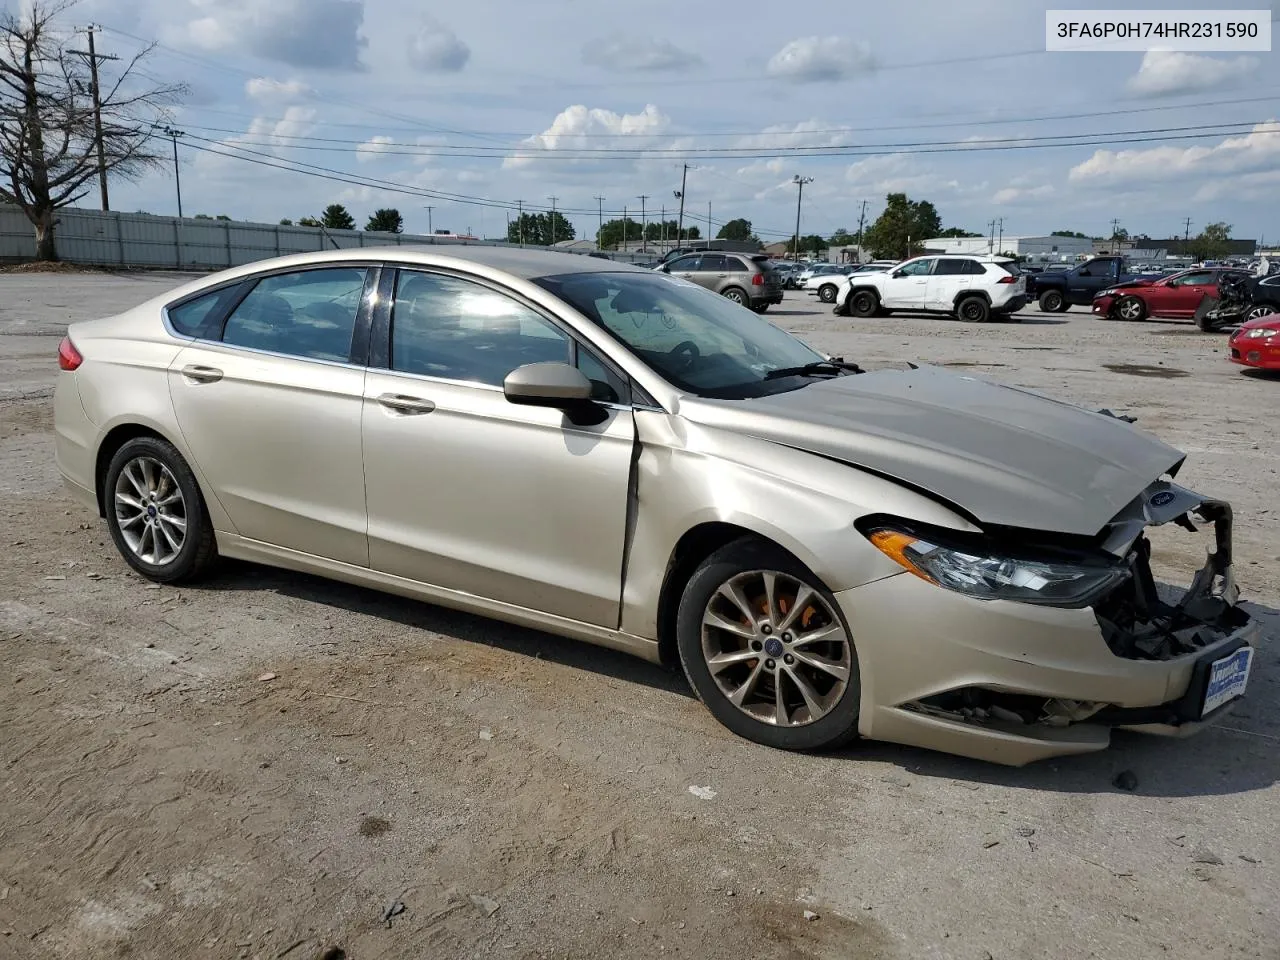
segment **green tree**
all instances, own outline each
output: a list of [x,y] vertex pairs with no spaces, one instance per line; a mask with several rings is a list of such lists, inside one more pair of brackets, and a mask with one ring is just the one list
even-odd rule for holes
[[357,227],[355,220],[342,204],[334,203],[325,208],[321,216],[321,225],[328,229],[341,230],[353,230]]
[[[544,213],[525,213],[509,224],[507,235],[508,242],[519,243],[523,234],[523,241],[526,245],[547,246],[555,242],[574,239],[576,235],[572,225],[561,213],[557,211]],[[639,229],[637,225],[635,239],[639,239]]]
[[982,236],[982,234],[973,232],[957,227],[950,227],[939,232],[936,236],[942,238],[973,238]]
[[936,209],[930,201],[911,201],[904,192],[887,194],[885,210],[866,232],[865,242],[876,258],[908,258],[922,240],[938,236],[941,229],[941,221]]
[[624,239],[624,225],[626,239],[633,242],[640,239],[641,225],[636,221],[628,217],[625,222],[621,219],[613,219],[605,222],[597,232],[596,243],[602,249],[617,249]]
[[1187,249],[1189,254],[1199,260],[1214,259],[1225,255],[1230,249],[1229,243],[1232,226],[1224,222],[1209,223],[1190,243]]
[[1089,239],[1089,236],[1081,232],[1068,230],[1055,230],[1050,233],[1050,236],[1066,237],[1084,239]]
[[[824,252],[828,249],[828,242],[820,236],[811,234],[807,235],[801,237],[799,243],[799,252],[817,254]],[[795,249],[795,234],[787,241],[788,250]]]
[[218,221],[228,222],[233,219],[229,216],[221,214],[216,215],[214,219]]
[[737,218],[727,222],[722,226],[717,235],[717,239],[723,239],[742,242],[758,242],[758,238],[753,234],[751,221],[744,218]]
[[323,225],[319,219],[309,216],[304,216],[297,221],[297,225],[307,227],[320,227]]
[[830,242],[830,246],[848,246],[856,243],[856,235],[852,234],[844,228],[839,228],[831,235]]
[[373,232],[384,232],[398,234],[403,232],[403,219],[399,211],[393,208],[379,208],[367,220],[365,230]]
[[294,221],[289,218],[283,218],[279,221],[279,225],[286,226],[290,226],[294,225]]
[[211,220],[215,218],[207,214],[199,213],[194,215],[193,219],[202,220]]

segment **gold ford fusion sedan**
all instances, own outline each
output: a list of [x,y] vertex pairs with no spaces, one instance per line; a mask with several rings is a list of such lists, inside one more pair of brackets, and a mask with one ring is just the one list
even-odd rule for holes
[[[1105,748],[1113,727],[1182,734],[1221,714],[1246,690],[1256,632],[1231,580],[1231,508],[1173,483],[1184,456],[1122,420],[967,376],[926,368],[872,372],[821,354],[742,307],[680,279],[597,259],[512,249],[454,247],[333,251],[258,263],[199,280],[118,316],[72,325],[62,345],[55,405],[58,465],[73,493],[103,516],[126,562],[161,583],[195,580],[221,555],[313,573],[539,628],[682,667],[703,703],[734,733],[791,750],[830,747],[862,735],[1012,764]],[[1146,527],[1173,522],[1192,529],[1195,515],[1216,534],[1207,563],[1176,596],[1153,580]]]

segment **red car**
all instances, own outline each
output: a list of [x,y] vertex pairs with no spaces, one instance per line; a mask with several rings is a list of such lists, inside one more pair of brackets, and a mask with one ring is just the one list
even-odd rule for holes
[[1138,322],[1149,317],[1189,319],[1193,318],[1204,296],[1217,296],[1217,284],[1224,274],[1243,274],[1243,271],[1220,268],[1198,268],[1180,272],[1153,281],[1141,280],[1106,288],[1093,299],[1092,312],[1098,316]]
[[1280,370],[1280,314],[1272,314],[1242,324],[1229,340],[1231,361],[1249,367],[1272,370]]

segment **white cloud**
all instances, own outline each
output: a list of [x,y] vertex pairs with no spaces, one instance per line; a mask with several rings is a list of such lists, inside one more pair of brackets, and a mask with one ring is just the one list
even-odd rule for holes
[[[630,137],[647,137],[639,143],[642,148],[655,145],[647,136],[664,132],[669,125],[669,118],[662,114],[656,106],[649,104],[639,114],[619,114],[608,110],[577,105],[569,106],[557,116],[546,130],[523,141],[523,145],[539,150],[602,149],[612,147],[635,147],[635,140],[630,144],[624,142]],[[508,169],[526,167],[535,161],[538,153],[518,150],[515,154],[504,159],[503,166]]]
[[637,38],[630,34],[619,34],[612,37],[589,42],[584,46],[582,59],[585,64],[616,72],[642,72],[683,70],[700,65],[703,61],[698,54],[682,49],[669,41],[650,37]]
[[852,194],[864,196],[882,196],[888,193],[903,192],[913,195],[953,195],[985,188],[985,184],[964,186],[958,179],[944,176],[933,170],[923,168],[909,157],[899,154],[868,157],[850,164],[844,174]]
[[992,201],[997,204],[1013,204],[1025,201],[1043,199],[1052,195],[1056,192],[1054,187],[1049,183],[1036,186],[1008,186],[997,191],[992,197]]
[[798,82],[836,81],[871,72],[876,68],[868,43],[838,36],[811,36],[790,41],[767,62],[766,71],[770,77]]
[[1126,82],[1129,91],[1138,96],[1155,97],[1204,92],[1228,86],[1238,85],[1257,69],[1259,64],[1256,58],[1244,56],[1224,59],[1184,52],[1152,50],[1144,54],[1139,71]]
[[389,152],[390,145],[395,142],[392,137],[383,135],[376,135],[369,140],[359,145],[356,149],[357,160],[361,163],[366,163],[377,159],[379,155]]
[[1254,126],[1249,134],[1227,138],[1215,145],[1183,147],[1169,146],[1118,151],[1098,150],[1090,158],[1070,169],[1069,179],[1074,182],[1121,183],[1135,181],[1167,180],[1191,176],[1224,176],[1238,173],[1274,169],[1280,165],[1280,124],[1274,119]]
[[431,73],[453,73],[461,71],[469,61],[471,53],[469,46],[464,42],[448,27],[431,17],[425,17],[420,21],[420,25],[409,41],[408,56],[410,64],[419,71]]
[[299,80],[282,81],[267,77],[254,77],[245,82],[245,94],[252,100],[273,102],[278,101],[296,100],[308,95],[311,91],[310,87]]
[[363,0],[213,0],[189,0],[202,15],[187,23],[179,38],[207,51],[222,52],[243,52],[299,67],[340,70],[361,70],[360,54],[367,41],[361,33],[364,10]]

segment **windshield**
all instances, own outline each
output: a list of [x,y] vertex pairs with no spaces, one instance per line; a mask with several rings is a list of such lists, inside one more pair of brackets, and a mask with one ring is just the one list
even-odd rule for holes
[[794,390],[808,381],[799,376],[766,379],[770,371],[801,366],[823,360],[822,355],[754,313],[699,286],[665,274],[591,273],[540,278],[533,281],[608,331],[668,382],[684,391],[709,398],[738,399]]

